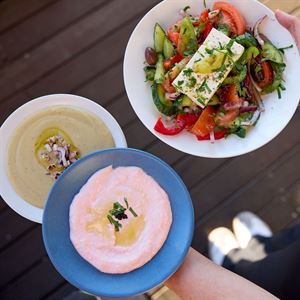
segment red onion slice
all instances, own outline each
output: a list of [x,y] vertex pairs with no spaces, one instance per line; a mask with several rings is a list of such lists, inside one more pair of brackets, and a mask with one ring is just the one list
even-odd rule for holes
[[211,131],[210,134],[210,141],[213,145],[215,142],[215,138],[214,131]]
[[255,25],[253,30],[254,32],[254,36],[258,42],[263,48],[265,41],[263,38],[260,33],[260,27],[261,25],[268,17],[266,14],[263,18],[259,19]]
[[180,93],[176,92],[174,93],[166,93],[165,96],[166,98],[173,101],[177,99],[180,95]]

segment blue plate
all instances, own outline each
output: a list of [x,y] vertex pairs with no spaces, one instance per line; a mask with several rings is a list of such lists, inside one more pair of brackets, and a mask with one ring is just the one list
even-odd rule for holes
[[[63,277],[75,286],[94,295],[110,297],[126,297],[143,293],[160,284],[173,274],[183,261],[190,246],[193,233],[194,221],[194,214],[191,200],[188,192],[183,182],[173,169],[160,159],[148,153],[138,150],[126,148],[115,148],[95,152],[82,158],[68,168],[56,182],[51,191],[44,209],[43,222],[43,237],[47,252],[54,266]],[[114,275],[100,272],[80,256],[72,245],[69,236],[69,207],[74,197],[89,178],[93,174],[100,169],[110,165],[117,166],[136,166],[142,168],[146,173],[154,178],[166,192],[170,199],[173,217],[173,222],[167,239],[163,246],[153,259],[140,268],[126,274]]]

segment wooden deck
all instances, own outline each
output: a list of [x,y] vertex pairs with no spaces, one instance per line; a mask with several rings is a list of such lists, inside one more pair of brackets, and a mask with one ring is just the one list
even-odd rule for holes
[[[196,223],[193,247],[205,254],[207,250],[206,235],[215,226],[229,226],[233,215],[242,210],[250,210],[259,214],[269,223],[275,232],[299,219],[300,211],[300,113],[299,109],[286,129],[269,144],[257,151],[243,156],[230,159],[204,159],[186,155],[163,144],[148,131],[137,118],[130,105],[125,92],[122,75],[122,62],[127,41],[133,29],[142,16],[159,1],[153,0],[8,0],[0,2],[0,124],[17,108],[31,99],[48,93],[73,93],[90,98],[102,105],[114,115],[124,130],[129,146],[145,150],[158,156],[167,162],[180,174],[190,191],[195,209]],[[62,299],[75,289],[58,274],[47,257],[42,241],[41,226],[26,220],[15,213],[0,199],[0,300],[33,299]],[[300,17],[300,0],[263,0],[272,8],[279,7]]]

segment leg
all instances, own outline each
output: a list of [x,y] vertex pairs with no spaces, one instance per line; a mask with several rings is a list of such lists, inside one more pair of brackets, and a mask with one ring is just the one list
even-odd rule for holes
[[261,260],[253,262],[243,259],[242,259],[236,264],[230,263],[230,259],[228,256],[226,259],[225,267],[255,283],[275,295],[281,299],[299,299],[300,291],[300,284],[299,286],[300,278],[300,238],[296,241],[285,248],[271,253]]

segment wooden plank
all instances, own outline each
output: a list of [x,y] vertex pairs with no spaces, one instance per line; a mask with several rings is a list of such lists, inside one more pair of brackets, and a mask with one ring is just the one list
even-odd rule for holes
[[175,162],[185,158],[187,154],[185,154],[180,151],[174,149],[164,143],[160,141],[158,141],[148,147],[145,147],[145,150],[156,156],[160,158],[170,165],[173,165]]
[[[92,11],[105,2],[105,0],[92,1],[70,0],[65,0],[63,1],[55,2],[30,18],[6,31],[0,36],[1,51],[5,58],[5,64],[9,63],[17,57],[36,46],[65,27],[74,22],[87,13]],[[41,3],[44,1],[40,1],[37,3]],[[17,43],[18,47],[15,47]]]
[[21,299],[24,300],[41,299],[49,292],[64,282],[64,280],[57,272],[52,265],[50,261],[47,257],[43,257],[40,264],[37,265],[17,280],[15,281],[0,292],[0,299],[11,300]]
[[181,177],[189,188],[191,188],[200,181],[205,178],[211,175],[220,167],[230,160],[226,159],[213,159],[201,158],[187,155],[184,159],[178,161],[174,166],[174,167],[177,172]]
[[300,207],[300,201],[299,197],[300,191],[300,180],[297,180],[295,183],[285,189],[281,187],[277,195],[265,206],[256,213],[267,223],[272,225],[272,229],[275,233],[279,231],[285,227],[296,219],[300,220],[299,219]]
[[[217,170],[212,175],[207,177],[196,185],[190,192],[193,200],[196,220],[204,215],[226,199],[231,194],[238,190],[265,169],[269,165],[283,155],[284,155],[295,145],[299,143],[300,139],[299,133],[300,121],[300,111],[298,111],[286,129],[277,137],[267,145],[251,153],[231,159],[227,164]],[[197,171],[192,167],[189,172],[194,172],[194,176],[197,176]]]
[[128,99],[126,95],[121,95],[116,101],[112,101],[107,103],[108,104],[104,106],[116,119],[119,124],[122,128],[124,127],[135,120],[137,121],[138,120],[133,110],[130,106]]
[[52,300],[65,299],[66,295],[67,296],[78,289],[72,285],[67,282],[66,282],[58,288],[53,291],[51,291],[46,297],[42,299],[44,300]]
[[24,1],[16,0],[11,0],[7,1],[2,1],[0,4],[0,33],[15,25],[21,22],[35,13],[41,10],[46,7],[50,4],[53,4],[57,1],[53,0],[42,0],[44,1],[36,0],[28,0]]
[[[129,6],[127,1],[110,1],[105,10],[105,13],[100,9],[91,14],[77,23],[72,25],[30,52],[26,58],[21,58],[15,61],[8,67],[3,68],[0,72],[0,87],[2,98],[7,97],[17,91],[29,85],[56,68],[60,65],[99,41],[106,36],[111,35],[123,27],[122,23],[129,20],[143,11],[146,7],[150,7],[147,1],[147,6],[143,6],[139,0],[131,0]],[[111,22],[117,15],[118,17],[118,22]]]
[[30,97],[23,91],[17,93],[12,96],[4,103],[0,101],[0,125],[2,125],[2,124],[9,115],[20,106],[29,101],[30,99]]
[[294,10],[293,9],[291,13],[293,13],[291,14],[299,18],[300,20],[300,6],[298,3],[298,5]]
[[30,232],[25,235],[22,235],[13,245],[9,247],[4,251],[0,253],[0,290],[7,284],[12,281],[21,274],[27,269],[38,261],[39,261],[42,256],[46,255],[45,249],[43,243],[41,230],[41,226],[35,226]]
[[232,218],[239,212],[245,210],[257,211],[264,206],[264,204],[272,200],[278,194],[280,190],[289,186],[297,180],[300,180],[300,175],[297,168],[293,166],[300,166],[300,144],[298,144],[285,155],[281,157],[268,167],[260,174],[256,176],[255,180],[250,181],[247,185],[240,189],[223,202],[216,210],[208,214],[197,222],[193,243],[193,247],[202,252],[206,251],[207,241],[207,234],[214,228],[220,226],[230,227]]
[[[97,97],[106,98],[113,98],[115,91],[119,92],[124,91],[122,65],[122,59],[126,44],[130,34],[134,27],[136,20],[123,27],[115,34],[110,35],[72,60],[63,65],[59,68],[37,82],[27,89],[27,93],[33,97],[49,93],[70,92],[78,93],[92,99]],[[109,52],[109,60],[105,58]]]
[[2,198],[0,195],[0,213],[4,210],[8,208],[6,207],[8,207],[6,203]]
[[[101,71],[101,74],[79,89],[78,90],[79,93],[85,95],[89,98],[95,99],[99,99],[102,105],[104,105],[112,99],[114,99],[120,95],[121,93],[125,94],[125,89],[123,81],[123,69],[121,59],[116,64],[103,73]],[[127,102],[130,107],[129,100],[127,101]],[[74,91],[77,93],[77,90]]]
[[260,0],[260,1],[271,9],[275,11],[276,9],[280,9],[288,13],[291,13],[294,8],[300,5],[298,0],[290,0],[286,1],[278,0]]
[[10,244],[16,239],[18,238],[25,232],[34,226],[36,224],[24,218],[19,215],[11,209],[7,209],[9,210],[6,210],[1,213],[0,222],[0,250],[4,249],[6,247]]
[[138,120],[136,121],[125,128],[124,132],[128,145],[128,147],[140,149],[145,148],[153,142],[158,140],[153,134],[149,132],[143,124]]

